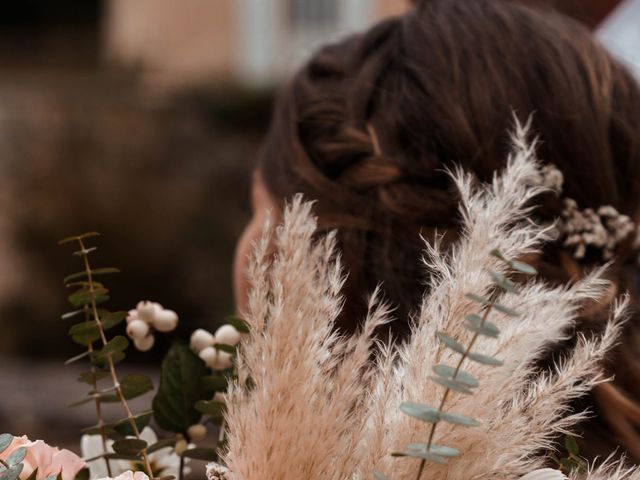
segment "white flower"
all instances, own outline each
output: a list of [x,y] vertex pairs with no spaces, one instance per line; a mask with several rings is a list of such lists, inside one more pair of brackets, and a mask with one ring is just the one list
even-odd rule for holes
[[521,477],[520,476],[520,480],[565,480],[569,477],[565,476],[560,470],[548,468],[542,468],[529,473]]
[[[166,447],[149,454],[149,460],[155,477],[172,475],[178,478],[179,471],[180,459],[175,453],[173,447]],[[81,446],[82,456],[87,459],[96,457],[104,453],[102,447],[102,440],[100,435],[83,435],[81,439]],[[104,459],[100,458],[87,463],[90,473],[90,479],[108,478],[106,464]],[[134,462],[123,460],[110,460],[111,471],[114,476],[123,474],[135,468]],[[150,445],[157,443],[157,437],[154,431],[149,427],[145,427],[142,431],[139,437]],[[114,453],[112,446],[114,441],[110,439],[107,442],[107,453]],[[133,480],[145,480],[140,478],[136,477]],[[122,480],[132,480],[128,478]]]
[[232,325],[226,324],[220,327],[215,333],[215,339],[216,343],[229,345],[234,346],[240,342],[241,335]]
[[190,341],[190,346],[193,351],[198,354],[207,347],[212,347],[215,343],[215,338],[211,333],[206,330],[202,329],[197,329],[192,333]]

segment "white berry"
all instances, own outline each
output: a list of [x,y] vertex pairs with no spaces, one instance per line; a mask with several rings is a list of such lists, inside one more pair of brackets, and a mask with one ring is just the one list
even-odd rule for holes
[[126,331],[128,336],[133,339],[137,339],[141,340],[148,335],[150,329],[147,323],[139,319],[135,319],[130,322],[127,326]]
[[138,339],[134,339],[134,345],[137,350],[144,352],[149,351],[153,346],[155,342],[155,338],[152,334],[145,337]]
[[217,356],[217,351],[214,347],[210,346],[204,348],[199,352],[199,356],[204,362],[208,366],[214,362]]
[[167,332],[171,331],[175,329],[178,323],[178,316],[175,311],[163,309],[156,312],[155,317],[153,321],[153,325],[155,329],[161,332]]
[[140,318],[148,323],[152,323],[156,312],[156,308],[152,302],[146,301],[142,301],[137,304],[136,310],[137,309]]
[[187,450],[188,448],[188,444],[184,438],[180,438],[176,441],[175,448],[175,453],[179,456],[181,456],[183,452]]
[[140,318],[137,310],[138,309],[128,310],[128,314],[126,318],[127,323],[129,323],[133,321],[133,320],[137,320]]
[[197,329],[192,333],[190,343],[191,348],[194,352],[199,353],[207,347],[212,347],[215,343],[215,339],[213,335],[209,332],[203,329]]
[[220,327],[215,333],[215,339],[216,343],[229,345],[234,346],[240,342],[241,334],[232,325],[226,324]]
[[224,403],[225,401],[224,394],[221,392],[216,392],[212,400],[217,402]]
[[198,441],[204,440],[206,438],[207,430],[206,426],[199,424],[195,424],[190,426],[187,430],[187,434],[191,440]]
[[233,355],[227,352],[219,350],[215,350],[217,354],[213,362],[207,365],[214,370],[220,371],[229,368],[233,365]]

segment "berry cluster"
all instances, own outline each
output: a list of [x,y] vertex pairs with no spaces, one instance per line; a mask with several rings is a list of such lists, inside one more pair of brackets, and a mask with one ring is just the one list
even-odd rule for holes
[[128,312],[126,334],[132,339],[136,349],[143,352],[151,349],[155,342],[154,331],[163,332],[169,332],[174,330],[178,323],[178,315],[174,311],[163,308],[159,303],[147,301],[142,301],[137,304],[136,308]]

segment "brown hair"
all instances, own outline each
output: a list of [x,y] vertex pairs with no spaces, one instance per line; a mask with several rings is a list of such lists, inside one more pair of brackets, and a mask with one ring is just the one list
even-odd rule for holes
[[[420,234],[429,239],[437,230],[453,241],[458,233],[457,196],[444,169],[459,165],[486,181],[505,163],[514,110],[523,122],[533,113],[533,129],[540,137],[539,157],[557,166],[565,176],[564,194],[576,200],[581,208],[609,205],[637,220],[640,186],[640,94],[633,77],[594,40],[586,27],[561,15],[499,0],[434,0],[421,2],[404,16],[383,21],[366,32],[320,50],[281,93],[259,162],[259,170],[270,193],[281,200],[299,191],[314,200],[322,227],[336,228],[349,276],[345,289],[348,304],[340,328],[353,332],[364,313],[366,295],[381,281],[387,298],[397,306],[392,332],[399,339],[407,334],[411,307],[418,305],[424,289]],[[640,439],[631,427],[630,419],[640,422],[640,410],[632,401],[623,420],[611,415],[611,404],[621,408],[618,396],[640,398],[637,362],[632,343],[640,318],[636,315],[611,367],[618,375],[614,395],[604,389],[598,393],[599,405],[606,413],[585,427],[584,453],[591,455],[613,450],[620,441],[634,457],[640,458]],[[540,273],[553,282],[565,282],[582,275],[583,269],[598,260],[594,255],[579,263],[558,244],[549,246],[538,261]],[[619,251],[611,275],[616,291],[632,287],[629,273],[637,252],[629,245]],[[598,328],[607,312],[604,303],[584,310],[581,323],[586,331]],[[559,202],[551,196],[540,200],[539,216],[551,218],[559,213]],[[598,434],[595,441],[589,434],[613,425],[617,438]]]

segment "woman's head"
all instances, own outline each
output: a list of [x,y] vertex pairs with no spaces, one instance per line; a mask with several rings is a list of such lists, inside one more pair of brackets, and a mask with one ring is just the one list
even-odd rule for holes
[[[256,176],[258,188],[269,198],[260,204],[276,206],[298,191],[314,201],[321,228],[338,230],[338,239],[349,276],[344,290],[348,302],[340,327],[352,332],[364,315],[366,296],[381,281],[387,299],[396,306],[396,321],[390,327],[397,338],[407,334],[410,310],[419,304],[426,276],[420,263],[422,238],[431,239],[436,231],[452,242],[458,234],[457,197],[446,170],[458,165],[474,173],[481,180],[488,180],[505,162],[514,112],[523,122],[532,114],[532,130],[540,137],[539,156],[545,163],[554,163],[565,175],[564,193],[577,201],[581,208],[609,205],[637,220],[640,185],[640,94],[634,80],[594,39],[585,27],[560,15],[498,0],[423,0],[406,15],[383,22],[364,33],[323,48],[298,73],[277,99],[274,117],[259,160]],[[539,260],[540,271],[552,281],[568,281],[594,258],[579,263],[558,244],[550,246]],[[560,202],[551,195],[541,200],[540,216],[550,219],[560,213]],[[634,251],[621,253],[611,276],[623,283],[622,266],[628,264]]]

